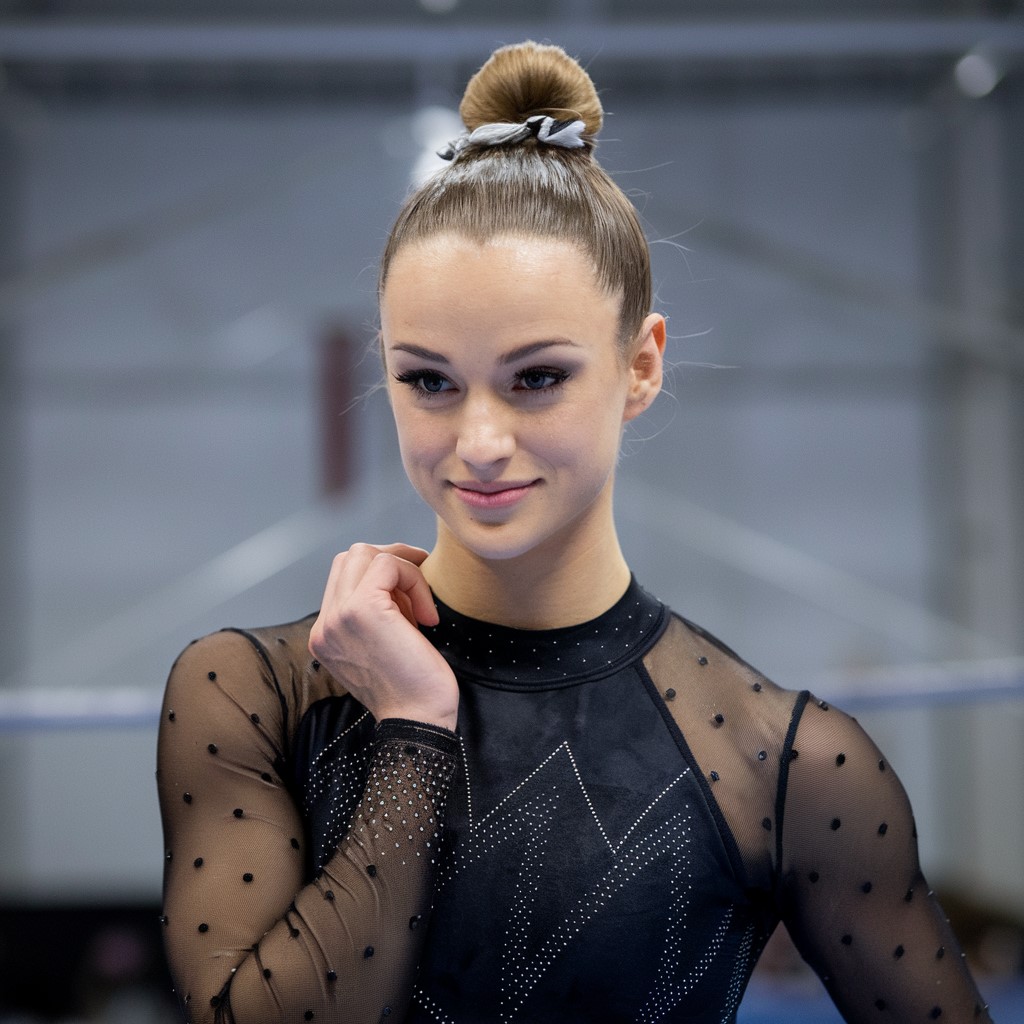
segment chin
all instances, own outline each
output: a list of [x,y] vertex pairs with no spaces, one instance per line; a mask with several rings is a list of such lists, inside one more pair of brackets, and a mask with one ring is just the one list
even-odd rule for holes
[[446,535],[455,544],[476,558],[490,562],[508,562],[527,555],[546,544],[551,535],[542,529],[530,529],[522,522],[488,523],[474,520],[461,515],[450,515],[438,515],[439,522],[443,522]]
[[460,545],[480,559],[487,561],[510,561],[528,554],[539,546],[541,542],[534,538],[516,540],[512,538],[495,538],[468,537],[459,532],[450,531]]

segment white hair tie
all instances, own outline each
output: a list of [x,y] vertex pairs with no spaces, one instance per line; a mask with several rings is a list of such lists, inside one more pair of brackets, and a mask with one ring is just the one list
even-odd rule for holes
[[581,120],[557,120],[547,115],[534,115],[521,124],[507,123],[490,123],[478,126],[472,133],[466,132],[451,142],[446,149],[437,153],[442,159],[452,160],[468,148],[484,148],[521,142],[532,137],[545,144],[567,148],[581,148],[586,145],[582,137],[585,130],[585,123]]

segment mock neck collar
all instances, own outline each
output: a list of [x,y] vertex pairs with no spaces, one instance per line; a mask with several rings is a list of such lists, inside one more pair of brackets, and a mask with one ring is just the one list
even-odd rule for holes
[[519,629],[464,616],[434,597],[440,620],[437,626],[420,628],[457,674],[495,687],[523,690],[571,685],[611,674],[627,662],[644,654],[663,631],[667,614],[664,605],[646,593],[633,577],[621,598],[604,613],[586,622],[547,630]]

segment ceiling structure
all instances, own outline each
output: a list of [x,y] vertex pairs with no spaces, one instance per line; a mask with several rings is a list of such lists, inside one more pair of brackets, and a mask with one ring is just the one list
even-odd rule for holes
[[683,7],[674,0],[524,0],[513,7],[498,0],[325,0],[186,0],[0,0],[0,62],[8,82],[28,87],[71,90],[109,86],[141,93],[169,90],[406,89],[462,81],[497,44],[528,38],[551,39],[586,61],[608,83],[696,80],[770,79],[916,76],[946,69],[963,55],[977,51],[994,61],[1002,75],[1024,67],[1024,20],[1018,0],[861,0],[843,5],[812,0],[776,0],[768,11],[758,0],[692,0]]
[[215,21],[224,18],[263,18],[284,21],[312,18],[342,22],[390,22],[400,18],[423,22],[468,21],[488,23],[539,18],[597,18],[628,23],[646,17],[675,21],[699,15],[721,17],[776,17],[789,15],[858,17],[867,15],[992,16],[1005,15],[1021,10],[1018,0],[791,0],[775,0],[768,6],[761,0],[619,0],[467,0],[375,0],[371,5],[362,0],[0,0],[0,15],[48,20],[67,18],[123,18],[200,20]]

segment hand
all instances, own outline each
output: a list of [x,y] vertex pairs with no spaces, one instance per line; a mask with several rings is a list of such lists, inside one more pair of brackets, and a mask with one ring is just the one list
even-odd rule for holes
[[449,665],[418,630],[417,625],[437,625],[438,617],[430,589],[418,567],[428,552],[403,544],[376,545],[357,544],[333,559],[320,613],[310,632],[309,650],[353,696],[367,708],[377,721],[394,716],[433,724],[455,730],[460,692]]

